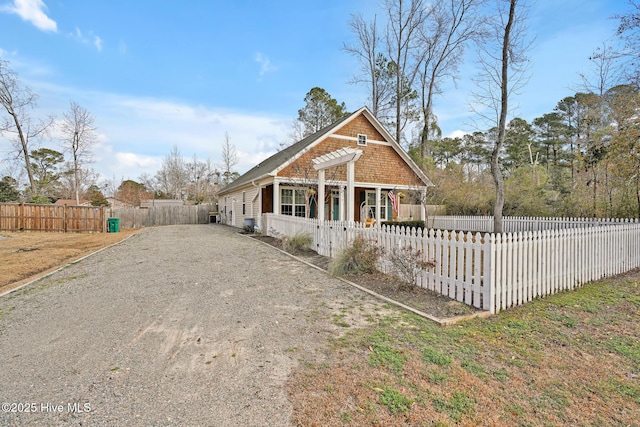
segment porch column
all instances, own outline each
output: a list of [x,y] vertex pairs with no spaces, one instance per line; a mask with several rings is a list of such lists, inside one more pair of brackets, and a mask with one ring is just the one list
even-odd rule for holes
[[317,217],[319,221],[325,221],[325,171],[326,170],[322,169],[318,171],[318,182],[317,205]]
[[[426,212],[426,202],[424,203],[421,203],[422,207],[421,212],[421,219],[422,221],[426,221],[427,217]],[[422,193],[422,200],[425,201],[426,201],[426,194],[426,190],[423,190]]]
[[354,184],[355,178],[355,162],[350,160],[347,164],[347,215],[346,217],[348,222],[354,222],[355,206],[355,188]]
[[345,219],[345,208],[344,197],[345,189],[343,185],[339,185],[339,221],[344,221]]
[[376,187],[376,215],[375,219],[376,221],[375,225],[377,226],[380,225],[381,217],[381,189],[380,187]]
[[280,199],[279,182],[275,180],[274,179],[273,186],[273,213],[277,215],[281,214],[280,213]]

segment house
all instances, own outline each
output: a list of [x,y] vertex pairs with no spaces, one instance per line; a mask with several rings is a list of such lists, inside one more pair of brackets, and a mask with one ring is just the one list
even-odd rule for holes
[[132,203],[125,201],[112,197],[107,197],[106,199],[109,204],[109,207],[118,209],[125,208],[135,208],[136,206]]
[[90,201],[81,199],[79,204],[76,201],[76,199],[59,199],[55,201],[54,205],[69,206],[91,206],[91,202]]
[[368,222],[377,223],[394,218],[397,214],[392,205],[397,205],[399,192],[424,194],[432,182],[407,154],[365,106],[355,112],[271,156],[245,173],[219,192],[218,199],[221,221],[236,227],[243,227],[247,218],[259,222],[263,213],[272,213],[324,219]]

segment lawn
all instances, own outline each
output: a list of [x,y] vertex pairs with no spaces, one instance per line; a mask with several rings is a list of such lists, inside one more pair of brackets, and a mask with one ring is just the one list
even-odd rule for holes
[[441,327],[430,321],[399,310],[395,316],[380,319],[372,318],[368,328],[353,330],[331,344],[328,362],[302,364],[289,381],[289,392],[294,405],[293,421],[297,426],[366,425],[392,426],[397,425],[474,426],[478,425],[539,426],[571,425],[590,426],[617,425],[638,425],[640,416],[640,270],[625,275],[586,285],[579,289],[545,298],[485,319],[476,319],[449,327]]
[[138,230],[125,230],[118,233],[58,233],[36,232],[0,232],[0,293],[28,281],[36,276],[78,259],[97,250],[120,241]]

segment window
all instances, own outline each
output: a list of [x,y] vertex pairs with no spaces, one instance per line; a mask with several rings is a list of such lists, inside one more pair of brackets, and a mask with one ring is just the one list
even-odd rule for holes
[[244,215],[246,214],[246,210],[245,195],[246,197],[245,192],[242,192],[242,214]]
[[280,202],[281,206],[280,210],[281,214],[302,217],[306,217],[306,190],[302,189],[282,188]]
[[358,140],[357,144],[361,146],[366,146],[367,144],[367,135],[363,134],[358,134],[357,136]]
[[[366,191],[366,203],[367,207],[366,218],[376,218],[376,191]],[[381,210],[379,218],[381,221],[387,219],[388,207],[388,193],[383,190],[380,194],[380,210]]]

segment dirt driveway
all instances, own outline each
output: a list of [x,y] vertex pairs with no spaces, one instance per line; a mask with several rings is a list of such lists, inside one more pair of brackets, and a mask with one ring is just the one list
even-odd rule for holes
[[0,299],[0,399],[2,406],[0,425],[109,425],[290,426],[291,405],[284,385],[293,367],[305,360],[323,360],[329,338],[345,332],[345,323],[352,328],[367,323],[367,318],[384,315],[385,310],[378,301],[257,241],[235,234],[235,230],[219,224],[192,226],[173,226],[145,229],[129,239]]

